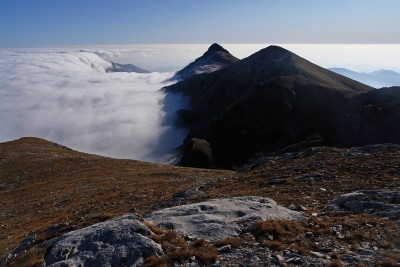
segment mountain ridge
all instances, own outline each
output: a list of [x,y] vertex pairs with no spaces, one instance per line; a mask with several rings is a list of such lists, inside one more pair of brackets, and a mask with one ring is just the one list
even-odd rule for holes
[[178,92],[190,98],[191,110],[181,110],[180,115],[190,128],[190,132],[184,142],[184,154],[179,164],[186,166],[208,167],[212,166],[230,168],[244,164],[247,160],[257,153],[279,149],[304,141],[316,140],[320,143],[328,145],[337,145],[336,130],[337,124],[335,114],[338,109],[351,98],[375,89],[371,87],[325,69],[308,61],[285,49],[277,46],[269,46],[223,69],[207,74],[194,76],[165,88],[166,92]]

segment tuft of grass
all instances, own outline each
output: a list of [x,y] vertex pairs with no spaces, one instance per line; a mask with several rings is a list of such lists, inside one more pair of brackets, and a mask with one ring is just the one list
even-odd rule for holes
[[9,262],[8,262],[4,265],[7,267],[18,267],[23,266],[36,267],[40,267],[44,266],[44,257],[48,251],[50,249],[48,248],[40,248],[36,246],[19,255],[15,258]]
[[302,244],[297,243],[293,243],[287,248],[292,251],[293,251],[302,255],[309,255],[310,251],[307,247],[300,245]]
[[375,262],[376,266],[383,267],[394,267],[398,266],[397,262],[394,259],[390,258],[385,258],[387,259],[378,260]]
[[277,241],[266,240],[262,241],[261,245],[269,248],[272,250],[284,250],[285,248],[285,247],[282,243],[278,241]]
[[272,236],[274,240],[278,240],[283,239],[288,236],[293,237],[297,236],[298,234],[303,232],[304,228],[302,226],[298,221],[286,220],[267,220],[265,221],[259,221],[255,222],[251,230],[253,234],[257,237],[264,236],[262,237],[268,236],[268,237]]
[[216,247],[220,247],[224,246],[229,245],[233,248],[238,248],[242,246],[242,240],[240,238],[236,237],[228,237],[224,239],[216,241],[214,244]]
[[[281,220],[275,220],[257,221],[250,226],[249,230],[256,239],[265,246],[278,250],[288,249],[302,254],[303,255],[308,255],[310,251],[318,251],[321,249],[315,240],[326,240],[333,246],[346,247],[355,252],[359,249],[361,242],[369,242],[375,246],[385,249],[392,249],[398,245],[400,237],[397,225],[391,221],[379,218],[374,218],[367,215],[345,215],[347,216],[313,217],[303,221]],[[338,225],[340,225],[340,233],[337,233]],[[342,252],[334,252],[339,254]],[[333,259],[340,259],[338,257]]]
[[385,249],[389,249],[392,248],[392,244],[386,240],[380,240],[379,242],[378,240],[378,244],[381,248]]
[[354,240],[350,242],[350,250],[354,252],[358,251],[359,247],[359,244],[355,241]]
[[356,267],[366,267],[366,264],[365,266],[364,262],[361,261],[357,263]]
[[153,240],[161,245],[165,253],[163,256],[159,257],[154,256],[150,257],[145,261],[144,266],[170,266],[176,263],[182,264],[193,259],[193,257],[203,265],[209,265],[216,262],[218,258],[218,252],[214,245],[209,243],[203,239],[197,239],[193,241],[187,241],[174,231],[171,231],[148,224],[155,235],[150,236]]
[[332,259],[329,265],[331,267],[342,267],[344,266],[342,262],[338,259]]

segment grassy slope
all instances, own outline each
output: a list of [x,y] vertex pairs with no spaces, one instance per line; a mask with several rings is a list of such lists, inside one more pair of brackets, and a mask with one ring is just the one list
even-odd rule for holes
[[226,171],[183,168],[149,163],[131,160],[120,160],[82,153],[64,148],[56,144],[37,138],[24,138],[19,140],[0,144],[0,256],[4,256],[11,252],[27,234],[50,226],[56,223],[70,222],[78,228],[91,224],[109,217],[127,213],[134,208],[139,212],[145,213],[151,210],[153,205],[170,198],[173,193],[198,186],[199,180],[215,180],[216,178],[230,176],[234,172]]
[[[256,195],[269,197],[286,206],[291,204],[304,205],[308,213],[317,212],[330,200],[340,194],[362,189],[400,189],[400,152],[395,149],[380,152],[348,153],[345,149],[327,148],[313,148],[314,152],[292,158],[286,157],[278,157],[255,168],[238,173],[228,171],[185,168],[153,164],[131,160],[120,160],[97,156],[66,149],[56,144],[36,138],[24,138],[16,141],[0,144],[0,256],[7,255],[28,234],[58,223],[70,222],[75,227],[62,229],[64,231],[80,228],[111,217],[129,212],[134,208],[140,213],[145,214],[153,210],[161,208],[160,202],[170,200],[173,193],[196,187],[200,187],[207,194],[189,201],[194,202],[210,198],[246,195]],[[268,182],[277,178],[287,179],[285,183],[275,184]],[[339,217],[327,226],[338,224]],[[351,220],[347,216],[342,220]]]

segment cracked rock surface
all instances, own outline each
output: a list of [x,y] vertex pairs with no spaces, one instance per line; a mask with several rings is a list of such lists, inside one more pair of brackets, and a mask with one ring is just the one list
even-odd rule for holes
[[145,258],[154,255],[160,255],[163,253],[161,247],[149,238],[151,231],[141,222],[139,217],[135,215],[129,214],[84,228],[80,230],[70,232],[49,241],[51,248],[45,258],[46,266],[56,267],[57,266],[136,266],[142,264]]
[[187,236],[191,236],[201,238],[210,241],[220,240],[230,236],[237,236],[241,230],[239,226],[241,222],[262,220],[269,219],[279,219],[298,220],[305,219],[306,215],[302,213],[290,210],[282,206],[278,205],[272,199],[252,196],[239,197],[214,199],[208,201],[168,208],[151,213],[146,219],[154,224],[168,228]]

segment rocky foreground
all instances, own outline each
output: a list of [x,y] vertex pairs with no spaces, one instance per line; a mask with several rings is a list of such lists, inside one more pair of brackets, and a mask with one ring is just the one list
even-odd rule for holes
[[292,152],[260,155],[236,172],[174,167],[128,160],[119,160],[81,153],[41,139],[26,138],[0,145],[0,187],[1,263],[5,266],[398,266],[400,251],[400,146],[388,144],[351,148],[336,148],[318,147]]

